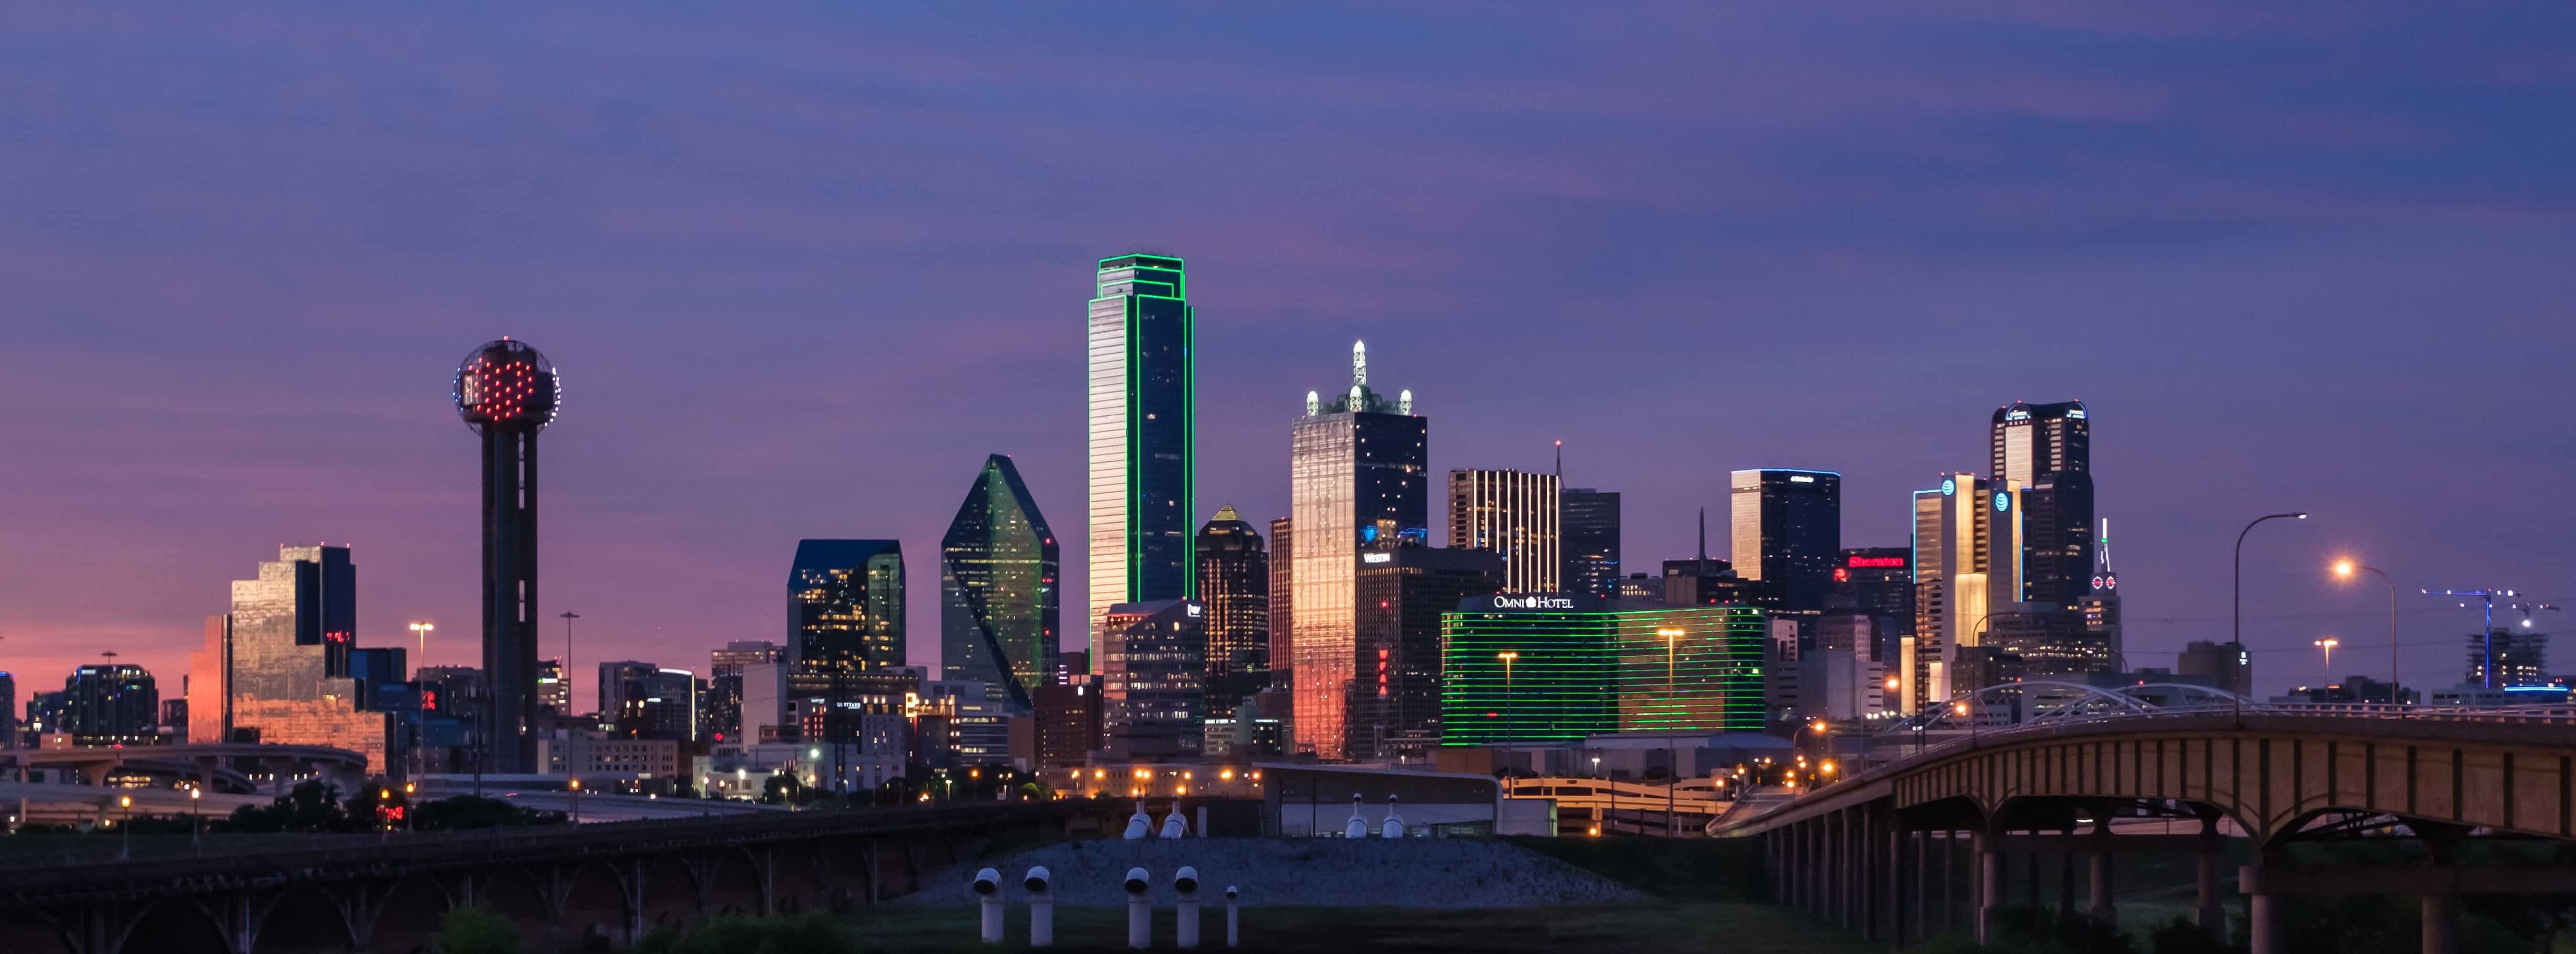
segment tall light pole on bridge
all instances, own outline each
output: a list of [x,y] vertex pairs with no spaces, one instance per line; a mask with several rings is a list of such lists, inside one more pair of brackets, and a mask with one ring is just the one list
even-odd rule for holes
[[[2241,590],[2242,568],[2242,549],[2245,538],[2256,525],[2276,519],[2307,519],[2310,515],[2305,512],[2285,512],[2264,515],[2256,518],[2245,525],[2235,543],[2232,576],[2232,619],[2231,640],[2244,652],[2241,632],[2242,610]],[[2241,699],[2253,688],[2248,684],[2232,695],[2231,705],[2241,718]]]
[[2385,572],[2374,567],[2359,564],[2349,558],[2335,563],[2333,570],[2338,577],[2351,580],[2356,574],[2365,572],[2377,576],[2387,589],[2389,600],[2390,676],[2390,702],[2392,706],[2400,704],[2402,696],[2399,685],[2397,592],[2391,579]]
[[2324,673],[2321,677],[2321,687],[2331,685],[2331,651],[2340,644],[2339,639],[2329,636],[2315,640],[2311,643],[2323,651],[2323,665]]

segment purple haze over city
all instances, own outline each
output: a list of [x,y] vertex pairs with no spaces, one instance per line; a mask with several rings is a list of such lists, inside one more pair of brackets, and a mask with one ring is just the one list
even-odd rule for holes
[[723,640],[782,637],[785,569],[799,537],[900,537],[909,559],[913,661],[937,657],[937,543],[986,452],[1013,454],[1064,547],[1066,633],[1081,640],[1083,316],[1094,259],[1145,248],[1188,257],[1199,326],[1201,511],[1231,503],[1261,525],[1286,509],[1288,428],[1307,390],[1343,386],[1351,340],[1368,339],[1377,385],[1413,389],[1430,421],[1433,467],[1542,467],[1563,438],[1569,484],[1624,491],[1628,569],[1689,555],[1698,506],[1722,555],[1726,470],[1779,465],[1844,473],[1846,546],[1905,544],[1910,494],[1942,470],[1985,470],[1987,417],[1999,403],[2082,398],[2092,411],[2100,514],[2111,519],[2132,665],[2167,665],[2186,639],[2227,637],[2230,542],[2251,515],[2300,508],[2317,518],[2257,529],[2245,554],[2245,629],[2264,693],[2324,676],[2311,639],[2341,637],[2335,675],[2386,672],[2385,592],[2328,578],[2331,557],[2353,553],[2398,580],[2408,683],[2455,683],[2475,614],[2412,590],[2497,585],[2576,602],[2575,390],[2576,200],[2564,135],[2576,121],[2576,9],[2565,4],[2108,7],[1978,0],[1950,4],[1642,5],[1579,18],[1547,5],[1081,6],[922,10],[819,4],[759,19],[728,6],[406,10],[326,4],[107,11],[43,4],[14,11],[0,40],[0,322],[8,452],[0,485],[0,660],[27,697],[104,650],[151,668],[174,696],[203,619],[282,542],[355,545],[362,645],[410,644],[405,622],[436,621],[428,663],[477,661],[477,448],[446,393],[458,358],[505,333],[539,346],[564,370],[565,413],[543,439],[543,653],[560,650],[560,611],[581,613],[575,688],[588,701],[593,662],[630,657],[697,669]]

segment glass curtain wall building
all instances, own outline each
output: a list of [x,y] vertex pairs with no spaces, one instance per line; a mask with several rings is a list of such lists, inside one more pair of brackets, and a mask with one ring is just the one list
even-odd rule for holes
[[793,660],[805,671],[852,673],[903,665],[906,657],[905,624],[905,572],[898,540],[809,539],[800,541],[788,581],[787,646]]
[[1741,579],[1774,582],[1783,608],[1794,612],[1822,611],[1841,548],[1838,474],[1822,471],[1762,469],[1734,471],[1731,475],[1732,567]]
[[1995,613],[2011,612],[2021,590],[2019,487],[2011,481],[1992,481],[1966,473],[1942,474],[1937,488],[1915,492],[1915,542],[1912,562],[1915,588],[1915,624],[1912,656],[1898,661],[1899,703],[1906,714],[1976,686],[1953,686],[1950,682],[1963,651],[1981,648],[1985,626]]
[[2041,404],[2018,402],[1996,409],[1990,423],[1990,472],[1995,479],[2014,482],[2020,489],[2025,534],[2023,555],[2024,593],[2017,598],[2053,613],[2075,613],[2087,595],[2096,515],[2090,464],[2089,413],[2080,401]]
[[1453,549],[1481,549],[1501,555],[1504,563],[1504,591],[1530,593],[1558,592],[1563,571],[1562,512],[1557,476],[1504,470],[1451,470],[1449,475],[1450,525],[1448,546]]
[[1015,713],[1031,712],[1033,689],[1051,682],[1058,665],[1059,621],[1058,593],[1059,549],[1055,538],[1008,456],[990,455],[941,541],[942,678],[980,681],[988,687],[986,699]]
[[1427,423],[1413,411],[1412,394],[1405,390],[1393,402],[1369,388],[1365,343],[1353,344],[1353,378],[1348,390],[1329,399],[1309,391],[1305,414],[1292,427],[1292,520],[1295,534],[1290,615],[1294,748],[1331,762],[1347,758],[1352,693],[1357,692],[1355,626],[1356,577],[1362,548],[1387,535],[1427,536]]
[[1088,316],[1088,555],[1089,605],[1085,620],[1095,658],[1102,638],[1101,618],[1114,604],[1194,597],[1191,523],[1195,514],[1193,313],[1188,301],[1182,258],[1133,253],[1100,260]]
[[1561,545],[1564,555],[1563,588],[1571,592],[1587,594],[1604,599],[1614,598],[1621,572],[1621,494],[1586,488],[1560,490],[1562,530]]
[[1206,605],[1208,711],[1211,719],[1231,719],[1239,702],[1269,684],[1271,567],[1260,533],[1229,505],[1220,509],[1199,531],[1195,547],[1200,600]]
[[1106,744],[1112,758],[1191,760],[1203,751],[1206,713],[1204,683],[1206,642],[1203,627],[1205,606],[1193,599],[1115,605],[1103,618],[1113,626],[1098,666]]
[[1442,744],[1456,746],[1578,739],[1595,734],[1648,731],[1761,732],[1765,725],[1765,611],[1747,606],[1662,606],[1568,596],[1507,594],[1466,600],[1443,618]]

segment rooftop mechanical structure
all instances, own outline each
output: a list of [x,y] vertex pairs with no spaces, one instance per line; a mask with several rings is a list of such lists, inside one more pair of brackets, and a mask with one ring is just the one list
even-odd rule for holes
[[530,720],[538,708],[537,677],[538,574],[537,568],[538,434],[558,416],[561,397],[560,375],[540,351],[505,336],[469,351],[456,371],[452,396],[461,418],[481,438],[483,499],[482,650],[488,700],[479,729],[478,769],[506,773],[537,771]]

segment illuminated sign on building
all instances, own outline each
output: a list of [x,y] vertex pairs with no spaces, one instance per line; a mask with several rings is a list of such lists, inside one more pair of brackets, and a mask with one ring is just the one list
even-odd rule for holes
[[1945,479],[1940,486],[1941,493],[1946,496],[1954,495],[1957,489],[1955,480],[1951,479]]
[[1814,483],[1816,478],[1806,475],[1793,475],[1788,478],[1790,482],[1803,483]]
[[1883,557],[1849,556],[1846,564],[1850,568],[1903,568],[1908,564],[1905,557]]
[[1366,553],[1361,557],[1364,563],[1374,564],[1391,562],[1393,554],[1382,552]]
[[1573,599],[1566,597],[1497,595],[1491,598],[1495,609],[1548,609],[1571,610],[1575,608]]
[[1994,496],[1993,504],[1996,511],[2001,512],[2008,511],[2010,507],[2010,496],[2008,492],[1998,491]]

